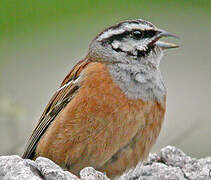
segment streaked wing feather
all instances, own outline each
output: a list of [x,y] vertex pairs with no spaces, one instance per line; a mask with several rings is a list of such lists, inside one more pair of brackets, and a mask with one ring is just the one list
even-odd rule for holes
[[33,158],[37,145],[40,139],[45,132],[46,130],[53,121],[55,118],[59,113],[72,99],[79,88],[79,85],[74,83],[74,79],[75,81],[79,76],[81,72],[89,62],[85,60],[84,61],[80,61],[71,71],[66,77],[62,83],[60,87],[53,96],[44,111],[28,142],[26,146],[25,151],[22,157],[25,158]]

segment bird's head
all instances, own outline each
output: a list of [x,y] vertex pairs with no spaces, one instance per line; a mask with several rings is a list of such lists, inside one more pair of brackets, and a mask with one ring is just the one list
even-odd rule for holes
[[139,19],[137,20],[130,20],[124,21],[116,25],[110,27],[106,29],[96,36],[94,40],[91,42],[88,55],[95,58],[96,60],[109,62],[114,63],[132,63],[135,61],[141,64],[145,65],[151,65],[155,67],[158,67],[160,63],[160,60],[163,54],[163,50],[179,47],[177,45],[161,41],[159,40],[163,37],[178,37],[174,35],[158,28],[151,23],[144,20]]

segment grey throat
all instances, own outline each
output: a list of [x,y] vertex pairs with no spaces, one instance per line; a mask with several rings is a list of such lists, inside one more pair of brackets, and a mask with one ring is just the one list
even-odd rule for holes
[[109,70],[113,79],[119,86],[128,98],[133,99],[142,99],[143,101],[147,101],[156,100],[161,103],[162,103],[165,97],[166,93],[166,89],[160,70],[158,69],[153,68],[144,66],[136,61],[133,63],[129,64],[125,64],[121,63],[113,64],[108,65]]

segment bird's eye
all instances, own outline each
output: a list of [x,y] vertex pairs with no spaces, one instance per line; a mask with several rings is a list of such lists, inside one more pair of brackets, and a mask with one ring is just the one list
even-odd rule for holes
[[139,39],[143,38],[144,34],[143,32],[136,30],[132,32],[132,34],[135,39]]

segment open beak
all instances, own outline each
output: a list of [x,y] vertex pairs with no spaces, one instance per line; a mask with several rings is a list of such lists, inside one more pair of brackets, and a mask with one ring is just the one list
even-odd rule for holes
[[171,37],[176,38],[178,39],[179,37],[175,35],[163,30],[159,30],[160,33],[158,35],[155,40],[154,44],[161,48],[161,49],[165,49],[163,50],[173,48],[178,48],[179,46],[175,44],[162,41],[159,40],[160,38],[165,37]]

